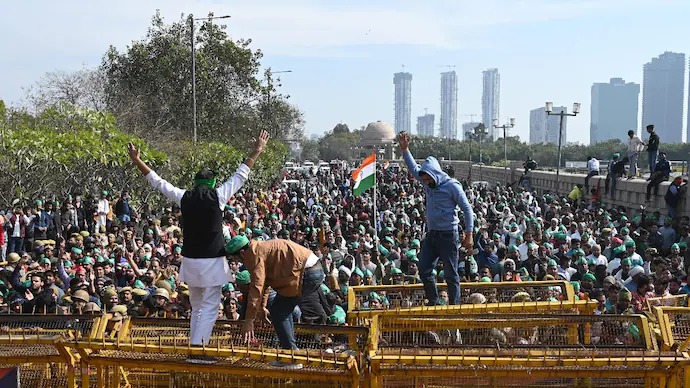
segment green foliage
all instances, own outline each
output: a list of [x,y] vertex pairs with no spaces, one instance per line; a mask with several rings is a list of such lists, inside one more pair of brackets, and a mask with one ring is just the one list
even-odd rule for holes
[[[6,120],[0,120],[1,141],[0,152],[0,203],[8,204],[15,198],[27,200],[38,198],[63,198],[69,194],[93,194],[105,189],[116,193],[126,187],[136,200],[145,201],[151,198],[161,199],[131,163],[127,150],[128,143],[132,142],[141,150],[142,158],[162,176],[180,187],[189,187],[194,174],[202,167],[209,167],[218,172],[221,179],[229,178],[248,153],[219,142],[201,142],[195,145],[189,141],[164,144],[170,153],[165,153],[151,147],[146,141],[123,132],[116,126],[114,117],[109,114],[64,104],[44,110],[38,117],[19,111],[10,111]],[[265,186],[277,176],[288,154],[288,148],[278,141],[271,141],[257,162],[251,174],[251,184]]]
[[[112,46],[103,58],[102,69],[105,76],[104,94],[108,109],[114,113],[122,127],[148,140],[155,141],[172,137],[176,139],[191,139],[193,131],[193,105],[191,59],[192,16],[182,17],[171,24],[164,23],[163,18],[157,12],[145,37],[141,40],[135,41],[122,53]],[[273,138],[284,140],[298,137],[303,125],[301,112],[286,102],[286,97],[276,94],[276,83],[269,70],[260,79],[260,60],[264,54],[250,48],[251,39],[234,41],[228,38],[225,27],[209,20],[195,27],[194,42],[195,46],[198,138],[207,141],[229,142],[233,145],[243,145],[263,129],[267,129]]]
[[[191,142],[180,142],[170,155],[171,161],[169,168],[165,173],[171,183],[175,184],[179,187],[190,187],[195,173],[204,168],[209,168],[216,172],[219,182],[223,182],[231,177],[247,156],[247,152],[241,152],[234,148],[225,144],[217,142],[199,143],[195,145]],[[254,185],[265,186],[275,178],[287,159],[288,147],[277,141],[271,141],[256,162],[250,176],[250,184]]]
[[306,139],[302,141],[301,146],[302,149],[300,158],[302,161],[307,160],[315,161],[320,159],[320,155],[319,144],[317,141]]
[[[361,138],[361,131],[347,132],[343,131],[347,126],[342,127],[340,123],[335,129],[327,134],[318,141],[320,159],[327,161],[336,159],[343,160],[348,160],[352,154],[351,148],[357,146]],[[338,132],[334,131],[338,128]]]
[[140,147],[144,156],[154,167],[164,165],[167,159],[166,155],[152,149],[142,140],[126,134],[115,128],[114,118],[109,114],[76,108],[67,104],[45,110],[41,115],[34,117],[22,112],[10,112],[8,120],[1,123],[2,135],[0,158],[3,173],[0,177],[0,197],[6,204],[14,198],[28,199],[45,196],[56,196],[61,198],[71,193],[93,193],[103,189],[130,187],[135,191],[145,185],[132,167],[127,151],[127,144],[132,141]]

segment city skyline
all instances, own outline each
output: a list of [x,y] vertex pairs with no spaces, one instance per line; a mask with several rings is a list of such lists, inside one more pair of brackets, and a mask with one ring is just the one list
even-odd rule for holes
[[608,83],[593,83],[591,91],[591,98],[590,115],[591,119],[590,130],[590,144],[616,139],[626,142],[628,138],[627,131],[632,130],[638,131],[638,102],[640,95],[640,85],[632,82],[627,82],[621,78],[611,78]]
[[[179,20],[181,14],[233,16],[223,22],[231,39],[251,39],[250,48],[263,51],[262,67],[293,72],[281,75],[279,92],[290,96],[290,101],[304,112],[306,136],[321,135],[342,121],[355,128],[377,120],[392,121],[390,75],[403,66],[416,78],[411,112],[416,116],[424,114],[423,107],[439,110],[439,69],[453,63],[458,76],[458,116],[463,121],[476,120],[468,116],[481,114],[482,70],[496,67],[501,72],[500,123],[515,116],[517,124],[510,134],[529,139],[529,111],[547,101],[570,107],[574,101],[582,104],[582,113],[569,121],[569,142],[589,143],[591,84],[617,77],[642,85],[644,64],[665,51],[690,53],[690,28],[685,19],[690,10],[690,3],[678,0],[620,0],[600,1],[532,0],[528,2],[439,0],[431,4],[402,0],[330,2],[299,0],[288,4],[274,0],[258,3],[247,0],[234,0],[230,3],[202,0],[191,2],[179,0],[120,1],[117,5],[79,0],[63,3],[30,0],[0,3],[0,32],[9,37],[3,45],[9,54],[0,59],[0,96],[9,106],[21,106],[25,92],[47,72],[70,72],[99,65],[110,44],[121,50],[144,36],[157,9],[167,23]],[[17,15],[30,15],[34,28],[26,28],[25,19]]]

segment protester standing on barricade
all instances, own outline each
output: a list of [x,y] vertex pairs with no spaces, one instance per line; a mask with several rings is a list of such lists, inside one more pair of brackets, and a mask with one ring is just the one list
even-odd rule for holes
[[[181,208],[184,225],[183,233],[184,241],[181,251],[183,258],[180,270],[180,280],[189,285],[189,294],[192,310],[190,326],[190,344],[196,346],[208,344],[217,316],[223,285],[229,281],[229,266],[225,258],[225,240],[222,230],[222,219],[223,211],[230,198],[239,190],[248,178],[250,170],[266,145],[269,137],[267,131],[262,131],[256,142],[253,152],[240,166],[233,177],[216,189],[216,174],[208,169],[203,169],[194,176],[194,187],[190,190],[178,188],[161,178],[141,160],[139,150],[130,142],[129,151],[131,159],[152,186]],[[190,356],[191,362],[215,362],[213,358],[205,356]]]
[[633,130],[628,131],[629,138],[628,145],[627,156],[629,160],[630,166],[628,178],[629,180],[637,177],[638,173],[638,167],[637,163],[639,156],[640,152],[644,149],[645,144],[644,144]]
[[419,266],[420,275],[424,284],[426,297],[429,305],[436,305],[438,298],[438,292],[435,277],[432,273],[439,259],[443,261],[444,271],[444,278],[448,286],[449,304],[454,305],[460,303],[459,277],[458,270],[458,258],[460,245],[459,222],[456,207],[460,207],[464,216],[464,230],[462,244],[469,252],[473,247],[473,238],[474,218],[472,208],[460,183],[443,172],[436,158],[429,156],[421,166],[417,165],[409,149],[411,139],[409,134],[402,132],[397,138],[410,174],[423,182],[426,194],[426,234],[422,243]]
[[590,155],[587,159],[587,168],[588,172],[585,178],[584,183],[585,189],[585,193],[589,193],[589,181],[591,177],[596,176],[600,174],[600,164],[598,159]]
[[651,124],[646,126],[646,129],[649,134],[649,138],[647,143],[648,159],[650,174],[654,172],[657,162],[657,158],[659,154],[660,139],[658,135],[655,131],[654,125]]

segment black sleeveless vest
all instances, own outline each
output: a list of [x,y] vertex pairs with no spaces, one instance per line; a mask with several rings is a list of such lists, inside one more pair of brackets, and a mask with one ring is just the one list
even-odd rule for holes
[[198,186],[191,190],[187,190],[181,200],[181,207],[183,222],[183,235],[184,239],[182,251],[182,256],[190,258],[212,258],[225,256],[225,240],[222,227],[222,212],[219,206],[217,190],[204,186]]

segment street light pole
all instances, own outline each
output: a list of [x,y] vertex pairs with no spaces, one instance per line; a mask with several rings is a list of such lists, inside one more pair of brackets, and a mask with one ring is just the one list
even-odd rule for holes
[[[556,176],[556,185],[555,190],[557,195],[560,188],[560,171],[562,160],[562,138],[564,122],[564,118],[567,116],[576,116],[580,111],[581,103],[573,103],[573,113],[568,113],[563,109],[559,112],[552,112],[553,108],[553,102],[546,102],[545,106],[545,110],[548,116],[560,116],[559,130],[558,145],[558,162]],[[547,122],[547,130],[548,128],[548,120]]]
[[507,170],[508,170],[507,149],[507,128],[513,128],[515,124],[515,118],[510,118],[509,123],[499,126],[498,123],[498,119],[493,120],[493,129],[503,128],[504,156],[504,162],[505,164],[504,169],[504,173],[507,184],[509,182]]
[[195,21],[222,19],[230,18],[231,16],[227,15],[215,17],[198,18],[194,18],[190,13],[189,18],[191,34],[191,45],[192,67],[192,79],[193,109],[193,143],[197,143],[197,108],[196,85],[196,75],[195,70],[196,65],[195,54]]

